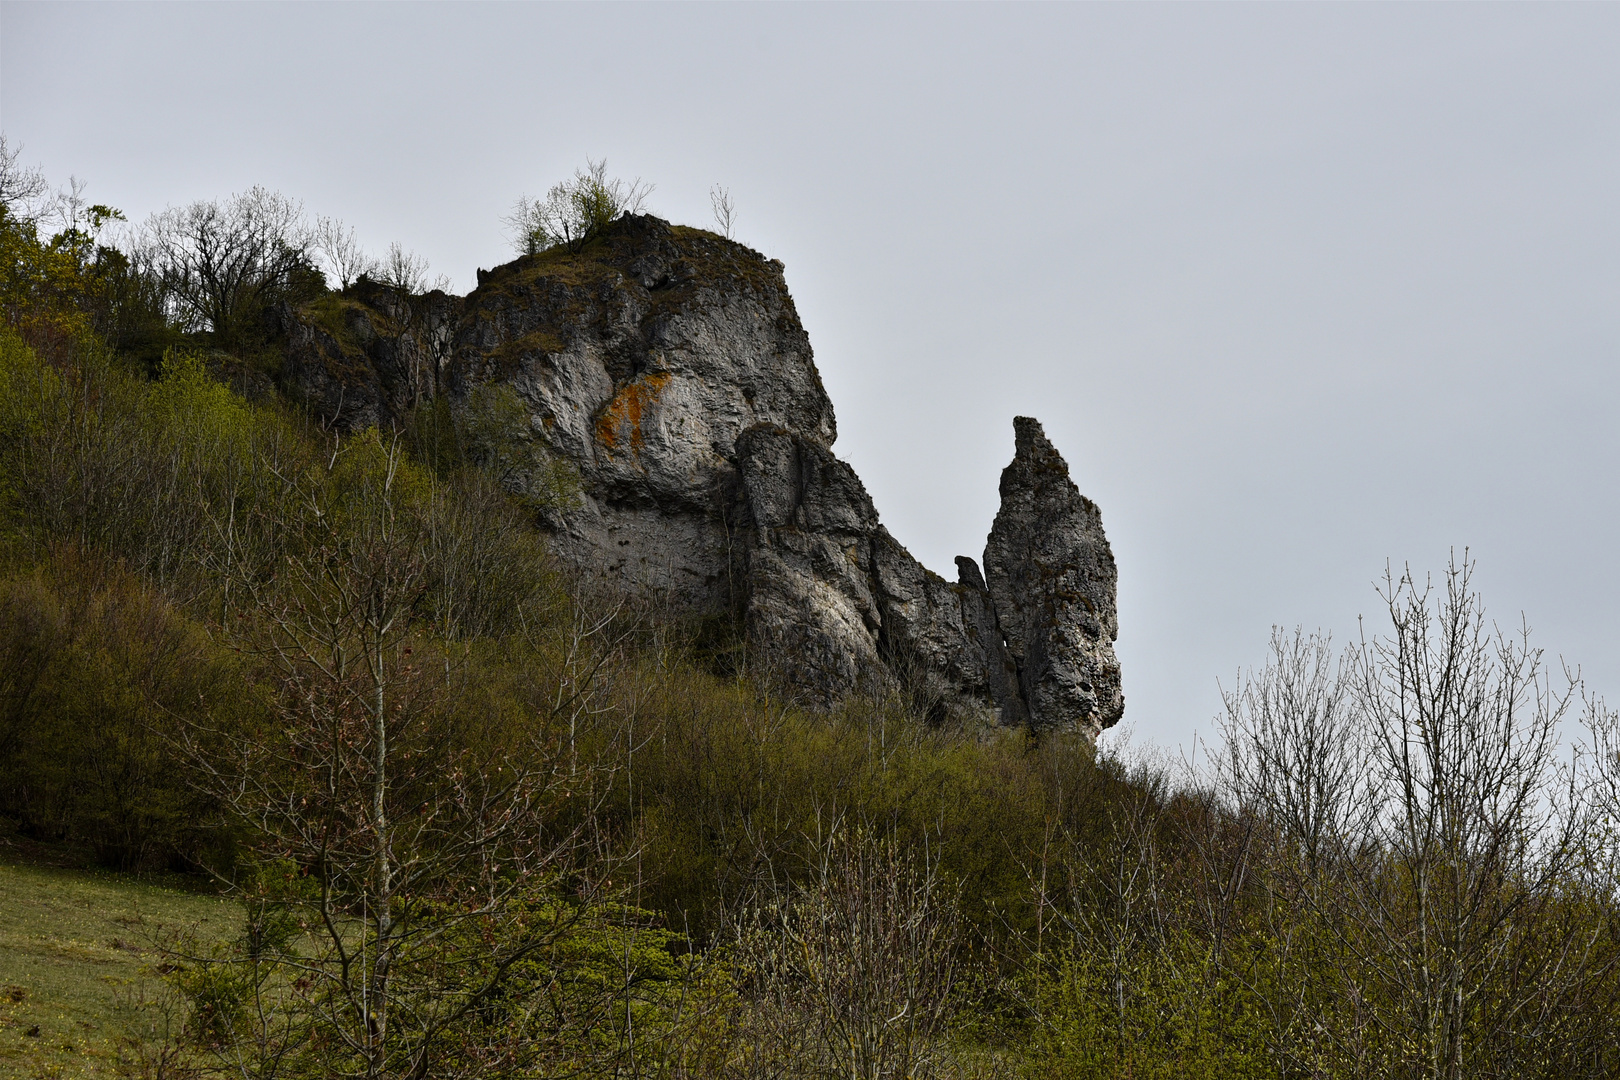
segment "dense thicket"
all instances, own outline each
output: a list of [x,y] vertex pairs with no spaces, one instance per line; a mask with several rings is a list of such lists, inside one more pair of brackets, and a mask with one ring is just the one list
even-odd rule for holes
[[[805,712],[714,661],[703,634],[644,600],[594,593],[557,575],[528,516],[494,481],[441,402],[423,430],[331,436],[273,396],[253,404],[217,380],[222,347],[263,350],[251,306],[325,287],[281,246],[276,270],[213,314],[142,258],[46,223],[21,195],[13,156],[0,183],[4,327],[0,332],[0,816],[8,828],[126,870],[172,865],[212,874],[243,901],[242,934],[221,951],[175,939],[170,999],[153,1003],[127,1064],[150,1075],[399,1075],[1584,1077],[1620,1072],[1615,717],[1596,701],[1584,709],[1597,738],[1571,760],[1560,737],[1576,688],[1555,685],[1526,641],[1492,633],[1461,563],[1432,595],[1408,577],[1388,582],[1388,630],[1337,655],[1323,639],[1288,634],[1228,698],[1226,758],[1202,773],[1096,757],[1083,741],[931,728],[898,700],[854,700],[832,715]],[[202,209],[165,220],[218,223]]]

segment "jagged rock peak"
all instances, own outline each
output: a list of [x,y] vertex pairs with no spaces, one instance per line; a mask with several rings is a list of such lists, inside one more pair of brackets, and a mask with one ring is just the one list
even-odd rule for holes
[[1011,657],[1018,670],[1019,687],[1033,727],[1096,733],[1118,721],[1124,710],[1120,668],[1112,646],[1117,636],[1116,568],[1096,504],[1081,494],[1070,478],[1068,466],[1035,418],[1015,418],[1015,455],[1000,479],[1001,504],[984,553],[988,589]]

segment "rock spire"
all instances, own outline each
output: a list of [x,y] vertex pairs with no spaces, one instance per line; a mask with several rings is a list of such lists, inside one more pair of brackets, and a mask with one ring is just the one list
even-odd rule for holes
[[1019,689],[1032,717],[1045,726],[1099,731],[1118,721],[1124,710],[1120,669],[1112,647],[1117,634],[1116,595],[1117,571],[1096,504],[1078,492],[1060,455],[1035,419],[1020,416],[1014,419],[1016,455],[1000,476],[1001,505],[984,551],[988,589],[1019,678]]

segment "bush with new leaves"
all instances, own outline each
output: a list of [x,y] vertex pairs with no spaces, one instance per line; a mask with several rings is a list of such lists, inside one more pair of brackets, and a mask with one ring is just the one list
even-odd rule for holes
[[638,179],[629,182],[607,176],[605,160],[588,160],[586,168],[577,170],[573,178],[554,185],[543,199],[520,198],[505,222],[512,231],[514,244],[520,254],[531,255],[559,246],[577,252],[586,240],[624,213],[639,213],[653,186]]

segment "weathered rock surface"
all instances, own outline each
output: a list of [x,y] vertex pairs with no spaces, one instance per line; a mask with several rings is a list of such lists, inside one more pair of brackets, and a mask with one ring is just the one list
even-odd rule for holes
[[321,420],[342,432],[404,425],[414,405],[438,391],[438,375],[448,357],[452,332],[461,310],[461,300],[436,291],[407,301],[397,290],[364,279],[342,296],[334,294],[296,310],[284,304],[271,313],[272,329],[281,339],[285,363],[283,379]]
[[1018,675],[1023,699],[1040,725],[1097,732],[1117,722],[1124,710],[1120,668],[1112,644],[1117,635],[1116,594],[1117,571],[1096,504],[1079,493],[1064,462],[1036,420],[1019,416],[1015,421],[1015,459],[1003,471],[1000,482],[1001,504],[984,553],[990,595]]
[[1123,709],[1117,661],[1113,658],[1115,569],[1096,507],[1077,492],[1060,457],[1033,420],[1017,420],[1017,455],[1002,476],[1003,505],[985,553],[985,575],[971,558],[958,558],[958,581],[947,581],[923,567],[887,532],[855,471],[833,454],[835,419],[778,262],[707,232],[630,214],[576,253],[556,248],[479,275],[479,287],[463,301],[448,297],[433,320],[410,322],[382,300],[346,300],[333,315],[288,319],[289,368],[309,400],[343,418],[345,428],[398,422],[428,383],[465,408],[482,386],[510,386],[528,419],[527,440],[578,476],[577,491],[540,514],[561,560],[623,588],[658,594],[672,609],[736,619],[744,632],[750,666],[803,700],[826,707],[855,692],[904,693],[932,717],[1094,733],[1117,720]]
[[496,379],[513,386],[532,411],[534,437],[579,468],[580,502],[556,523],[555,546],[564,559],[633,587],[658,589],[680,606],[714,610],[729,604],[732,538],[725,527],[738,476],[736,443],[743,430],[770,423],[830,444],[837,435],[832,411],[778,263],[714,235],[642,216],[627,216],[585,253],[551,250],[490,272],[470,297],[458,332],[451,377],[452,392],[464,396],[471,386]]
[[803,698],[827,705],[856,690],[901,689],[936,720],[953,715],[1018,723],[1025,717],[1011,695],[1005,673],[1010,665],[976,566],[971,579],[952,584],[921,566],[884,528],[859,477],[823,443],[776,426],[761,425],[744,432],[737,445],[742,481],[734,531],[745,609],[745,627],[764,668]]

